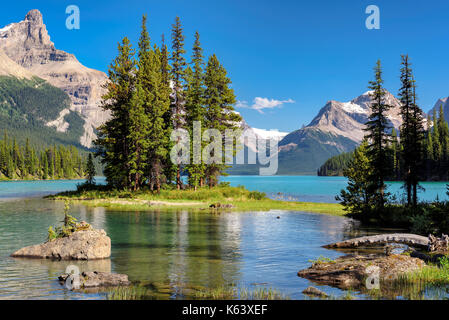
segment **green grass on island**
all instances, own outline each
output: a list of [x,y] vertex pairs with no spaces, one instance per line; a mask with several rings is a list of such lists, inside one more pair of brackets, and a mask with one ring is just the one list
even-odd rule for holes
[[247,211],[288,210],[328,214],[342,216],[345,214],[341,205],[336,203],[319,203],[273,200],[268,198],[265,193],[247,190],[243,186],[235,187],[221,185],[213,188],[204,187],[197,190],[188,189],[184,190],[162,189],[159,194],[146,190],[133,192],[126,190],[109,190],[104,186],[98,186],[91,190],[69,191],[46,197],[47,199],[60,200],[67,200],[78,201],[89,206],[99,206],[121,211],[138,210],[152,210],[156,209],[167,210],[189,209],[208,210],[218,210],[210,207],[214,205],[224,210]]

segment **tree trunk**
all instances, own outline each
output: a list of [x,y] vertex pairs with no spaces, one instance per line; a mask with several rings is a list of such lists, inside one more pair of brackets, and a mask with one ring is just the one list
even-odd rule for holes
[[378,235],[361,237],[347,240],[330,244],[323,246],[325,248],[354,248],[364,246],[368,246],[384,244],[389,243],[395,243],[406,244],[413,247],[425,248],[426,249],[428,248],[429,240],[427,237],[421,236],[414,234],[394,233],[396,234],[382,234]]
[[180,190],[182,186],[182,183],[180,173],[180,169],[178,165],[176,178],[177,184],[177,189]]

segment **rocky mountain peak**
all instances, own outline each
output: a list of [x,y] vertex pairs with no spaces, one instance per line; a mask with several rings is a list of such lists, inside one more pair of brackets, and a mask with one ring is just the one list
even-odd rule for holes
[[37,25],[43,25],[43,19],[42,15],[40,11],[36,9],[32,9],[34,10],[30,10],[25,17],[25,20]]
[[446,98],[441,98],[436,101],[433,108],[429,110],[428,114],[431,116],[433,116],[433,112],[435,111],[438,118],[440,109],[441,105],[443,108],[443,114],[446,121],[448,121],[449,119],[449,97],[444,97]]
[[[360,143],[365,133],[364,128],[371,110],[371,92],[368,91],[348,102],[341,102],[333,100],[327,102],[325,106],[320,111],[316,117],[312,120],[308,127],[336,135],[343,136],[358,143]],[[385,103],[389,104],[392,108],[386,113],[392,127],[398,128],[402,122],[401,118],[399,114],[400,110],[400,103],[394,95],[387,91],[385,97]]]
[[[84,131],[79,143],[90,148],[92,140],[96,138],[94,129],[100,125],[108,118],[108,114],[98,107],[104,92],[102,85],[108,80],[105,73],[85,67],[72,54],[56,49],[54,43],[50,41],[50,37],[45,26],[41,12],[35,9],[28,12],[23,21],[10,24],[0,29],[0,49],[14,62],[39,77],[46,80],[52,85],[65,91],[71,99],[70,109],[63,110],[59,115],[55,115],[55,119],[47,123],[48,126],[54,126],[59,132],[65,132],[70,125],[64,119],[71,112],[78,112],[85,121]],[[9,70],[5,70],[5,74],[14,74]]]
[[23,21],[17,23],[13,23],[0,30],[0,48],[14,61],[25,68],[29,68],[36,64],[42,64],[55,59],[59,60],[64,59],[74,58],[73,56],[61,51],[55,49],[54,45],[50,40],[45,24],[43,22],[42,14],[37,10],[32,10],[28,12]]

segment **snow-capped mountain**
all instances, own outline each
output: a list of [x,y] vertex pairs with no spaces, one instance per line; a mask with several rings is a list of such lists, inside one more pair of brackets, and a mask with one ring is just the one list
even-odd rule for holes
[[[325,106],[320,110],[318,114],[307,127],[342,136],[359,143],[363,140],[364,133],[363,129],[371,111],[370,107],[371,103],[370,92],[368,91],[348,102],[340,102],[332,100],[327,102]],[[399,100],[387,91],[384,102],[392,107],[387,113],[387,117],[390,121],[390,125],[398,129],[402,121],[400,115],[400,104]]]
[[271,139],[279,141],[283,139],[288,133],[289,132],[281,132],[277,129],[270,129],[270,130],[255,128],[253,127],[252,129],[256,135],[256,136],[261,138],[267,140]]

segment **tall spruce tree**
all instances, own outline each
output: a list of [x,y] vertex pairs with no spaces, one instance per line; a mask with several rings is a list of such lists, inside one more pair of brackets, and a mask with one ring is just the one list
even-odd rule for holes
[[203,57],[203,50],[201,47],[199,32],[195,32],[195,41],[193,47],[193,52],[191,64],[193,68],[188,67],[186,74],[186,86],[185,90],[186,94],[186,123],[191,139],[191,162],[186,167],[189,177],[189,185],[196,190],[198,186],[203,185],[204,181],[204,175],[205,167],[204,163],[194,163],[195,156],[201,160],[201,151],[204,144],[201,139],[199,145],[194,145],[194,134],[199,134],[202,136],[204,129],[204,124],[202,124],[200,128],[197,128],[198,133],[194,131],[194,123],[197,122],[201,123],[203,119],[205,111],[204,104],[204,77],[203,68],[204,64]]
[[[205,117],[206,127],[216,129],[223,135],[226,129],[238,129],[238,124],[241,120],[241,116],[234,111],[233,105],[236,101],[233,89],[230,88],[231,80],[227,77],[227,73],[225,69],[220,63],[215,54],[208,59],[204,81],[205,85]],[[221,162],[207,164],[205,172],[208,185],[213,188],[218,182],[219,176],[224,174],[224,170],[228,167],[224,164],[224,157],[221,157]],[[210,156],[213,158],[217,156],[212,149]]]
[[149,143],[149,118],[145,109],[145,92],[142,79],[141,80],[140,72],[138,72],[135,91],[129,109],[129,126],[130,128],[128,137],[129,143],[129,150],[127,164],[129,168],[130,180],[130,187],[135,191],[140,190],[140,189],[145,181],[145,174],[147,167],[147,159]]
[[148,158],[150,138],[150,116],[147,112],[147,102],[150,88],[149,84],[150,80],[149,70],[150,66],[151,52],[150,38],[147,30],[146,23],[147,19],[145,14],[142,18],[141,33],[138,45],[138,57],[136,77],[136,86],[130,110],[130,132],[129,136],[130,144],[129,164],[132,177],[132,186],[134,190],[139,190],[146,180],[146,174],[148,166]]
[[412,103],[412,122],[413,124],[412,129],[413,145],[412,143],[414,157],[413,162],[414,173],[412,183],[412,194],[413,206],[416,207],[418,202],[418,189],[424,189],[419,185],[419,181],[423,174],[423,166],[425,158],[425,138],[424,119],[423,112],[417,103],[416,84],[413,74],[412,75],[412,92],[413,96]]
[[[170,95],[171,89],[169,83],[164,79],[164,75],[160,71],[163,66],[165,59],[165,54],[158,48],[155,45],[152,54],[150,73],[151,77],[148,105],[146,110],[150,117],[150,128],[149,159],[150,165],[149,178],[151,190],[156,190],[159,194],[163,181],[162,176],[165,170],[166,160],[169,154],[170,141],[169,138],[171,128],[165,121],[170,109]],[[170,167],[172,164],[168,164]]]
[[404,185],[407,195],[407,204],[416,207],[418,201],[417,196],[417,191],[419,187],[419,172],[423,157],[423,142],[424,136],[422,112],[416,103],[415,82],[413,78],[412,70],[410,64],[408,55],[402,55],[401,70],[401,87],[399,91],[399,96],[401,104],[401,114],[403,122],[401,126],[401,138],[402,152]]
[[402,85],[399,91],[399,96],[401,104],[401,115],[403,122],[401,126],[401,139],[403,168],[404,185],[407,195],[407,204],[412,205],[412,188],[413,162],[412,133],[412,104],[413,100],[412,81],[412,71],[411,71],[407,55],[402,55],[401,70],[400,78]]
[[[172,89],[171,91],[172,80],[171,67],[169,63],[170,57],[167,46],[165,42],[165,37],[162,33],[161,40],[161,47],[160,51],[161,59],[161,69],[162,81],[165,87],[170,89],[169,90],[170,103],[172,103],[174,96],[172,96]],[[164,160],[164,175],[167,182],[170,183],[175,180],[176,175],[177,171],[177,166],[171,161],[170,157],[170,153],[168,152]],[[170,136],[174,127],[172,109],[173,111],[172,104],[170,104],[170,111],[164,115],[164,122],[166,126],[167,130],[167,136]],[[171,150],[175,143],[168,139],[167,146],[167,150]]]
[[[185,71],[187,64],[184,55],[185,54],[183,29],[181,23],[180,18],[176,16],[175,22],[172,26],[172,39],[171,70],[171,79],[173,82],[173,91],[171,107],[173,126],[174,131],[175,130],[185,127],[185,95],[183,90],[185,81]],[[182,170],[181,165],[178,162],[176,170],[176,184],[178,189],[182,189],[181,170]]]
[[134,96],[136,67],[135,69],[134,51],[129,40],[126,36],[118,46],[118,55],[111,64],[108,71],[109,80],[106,85],[107,93],[103,96],[103,100],[101,105],[102,109],[110,113],[111,118],[98,128],[98,138],[95,142],[97,149],[96,156],[101,156],[104,167],[104,173],[109,184],[118,188],[126,188],[130,187],[132,178],[130,173],[129,160],[130,153],[129,145],[130,123],[129,111]]
[[375,75],[375,80],[369,82],[369,87],[372,91],[370,95],[372,101],[371,106],[371,113],[365,129],[367,133],[365,137],[368,142],[367,154],[373,168],[371,178],[373,191],[376,196],[376,205],[379,210],[383,209],[385,202],[385,180],[391,171],[391,165],[389,161],[388,150],[388,145],[391,140],[388,131],[390,127],[385,113],[392,107],[385,102],[385,97],[386,93],[383,84],[381,64],[379,59],[374,69]]

